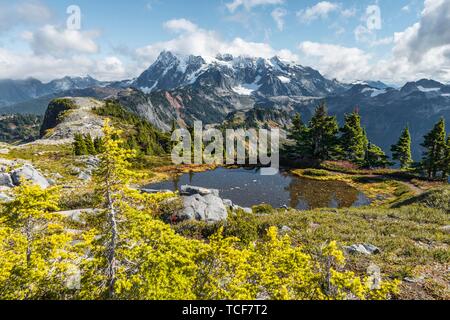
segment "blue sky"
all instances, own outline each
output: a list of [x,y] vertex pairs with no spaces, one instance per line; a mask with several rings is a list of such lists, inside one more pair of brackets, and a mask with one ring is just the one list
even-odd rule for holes
[[[168,49],[181,53],[211,56],[218,52],[267,57],[274,55],[316,68],[328,77],[346,81],[370,79],[398,83],[425,77],[450,82],[450,14],[450,0],[346,0],[334,1],[300,0],[135,0],[129,1],[85,0],[23,0],[13,2],[0,0],[0,78],[17,78],[36,77],[45,81],[65,75],[92,75],[105,80],[135,77],[153,62],[161,50]],[[71,4],[81,9],[81,29],[67,30],[66,21],[69,16],[66,11]]]

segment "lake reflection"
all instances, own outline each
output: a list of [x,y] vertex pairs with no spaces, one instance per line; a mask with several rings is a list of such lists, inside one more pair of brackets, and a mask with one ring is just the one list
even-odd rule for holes
[[236,204],[243,207],[251,207],[255,205],[266,203],[278,208],[285,206],[302,210],[318,208],[334,208],[357,207],[370,204],[370,200],[362,193],[345,183],[338,181],[322,181],[300,178],[284,171],[274,176],[261,176],[258,169],[249,169],[245,168],[233,169],[218,168],[218,169],[206,172],[185,174],[172,180],[145,186],[150,189],[179,190],[182,185],[190,185],[208,188],[219,189],[221,198],[232,200]]

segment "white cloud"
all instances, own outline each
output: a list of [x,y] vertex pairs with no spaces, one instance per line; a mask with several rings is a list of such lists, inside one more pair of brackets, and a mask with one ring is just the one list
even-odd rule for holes
[[272,11],[271,15],[277,25],[277,28],[281,31],[283,31],[285,22],[283,18],[287,15],[287,11],[285,9],[281,8],[276,8],[276,9]]
[[305,23],[309,23],[315,20],[320,19],[327,19],[330,13],[335,12],[339,10],[339,6],[338,4],[326,1],[322,1],[313,6],[303,10],[297,12],[297,16],[301,22]]
[[29,42],[31,47],[36,55],[46,55],[63,56],[69,54],[85,53],[90,54],[97,53],[99,49],[98,46],[94,40],[94,38],[98,36],[98,32],[82,32],[77,30],[59,29],[51,25],[47,25],[34,32],[28,32],[24,33],[24,38]]
[[198,29],[197,25],[196,25],[190,21],[185,19],[174,19],[168,21],[164,23],[164,28],[176,32],[182,32],[186,31],[187,32],[194,32]]
[[353,16],[355,16],[357,11],[356,12],[356,8],[350,8],[348,9],[344,9],[341,11],[341,15],[345,18],[355,17]]
[[[303,53],[302,57],[311,65],[317,68],[329,77],[336,77],[341,80],[371,79],[399,83],[416,80],[423,78],[432,78],[439,81],[450,82],[450,31],[448,27],[450,23],[450,2],[445,0],[425,0],[424,7],[419,21],[401,32],[396,33],[391,37],[376,39],[368,44],[372,46],[394,44],[389,56],[381,60],[375,60],[369,53],[357,48],[349,48],[328,44],[309,42],[301,43],[299,49]],[[363,29],[355,33],[362,37],[366,36]]]
[[100,80],[121,80],[131,76],[120,59],[116,57],[97,58],[97,59],[83,55],[79,55],[70,57],[56,57],[48,55],[37,56],[30,53],[25,53],[21,54],[0,48],[0,73],[2,78],[21,79],[32,77],[44,81],[48,81],[66,76],[78,76],[91,75]]
[[366,78],[367,73],[370,69],[370,62],[371,56],[362,50],[357,48],[350,48],[337,45],[327,44],[307,41],[302,43],[298,46],[302,54],[301,58],[305,60],[308,64],[320,70],[323,74],[331,78],[336,78],[345,81]]
[[402,56],[406,55],[411,62],[418,63],[426,56],[429,51],[450,46],[450,1],[444,0],[425,0],[424,8],[422,12],[420,21],[407,29],[403,32],[395,33],[395,46],[394,51],[398,56]]
[[26,2],[19,3],[16,7],[16,11],[20,19],[33,23],[37,23],[48,22],[52,15],[50,10],[48,7],[37,1],[30,1]]
[[370,43],[370,46],[374,47],[378,46],[382,46],[392,44],[394,41],[394,37],[389,36],[384,38],[378,39],[375,40]]
[[52,16],[52,14],[49,8],[38,1],[21,1],[23,2],[14,3],[0,2],[0,32],[8,31],[9,30],[22,25],[30,25],[43,24],[48,23]]
[[253,7],[265,5],[276,5],[281,4],[285,1],[283,0],[234,0],[231,2],[226,4],[226,6],[230,12],[234,12],[241,6],[248,10],[252,9]]
[[309,42],[302,42],[299,46],[302,64],[307,64],[317,69],[329,78],[336,78],[342,81],[367,80],[379,80],[394,83],[401,84],[407,81],[411,81],[418,80],[422,78],[432,78],[439,81],[450,82],[450,46],[434,48],[427,52],[420,63],[414,63],[408,60],[407,56],[397,55],[394,53],[388,58],[380,60],[375,60],[371,54],[359,48],[352,48],[323,43]]
[[122,80],[128,76],[126,69],[123,63],[118,57],[113,56],[109,56],[105,58],[100,60],[96,64],[95,69],[93,72],[98,79],[107,80]]
[[191,28],[177,29],[181,31],[178,37],[168,41],[154,43],[145,47],[136,49],[136,57],[140,62],[142,68],[147,68],[157,57],[162,50],[169,50],[177,53],[199,55],[207,59],[213,58],[219,53],[228,53],[234,55],[255,56],[267,58],[277,55],[284,59],[295,61],[299,59],[295,54],[288,50],[277,50],[273,48],[267,43],[249,42],[239,37],[235,38],[230,41],[223,40],[218,33],[197,27],[196,29]]

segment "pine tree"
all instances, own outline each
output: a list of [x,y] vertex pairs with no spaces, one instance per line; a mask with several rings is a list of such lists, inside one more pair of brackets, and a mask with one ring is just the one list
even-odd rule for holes
[[96,154],[100,154],[104,152],[104,146],[103,141],[101,137],[98,137],[94,139],[94,145],[96,152]]
[[369,142],[365,152],[365,157],[363,162],[363,166],[367,168],[385,168],[390,165],[388,158],[382,149],[374,144],[370,142]]
[[294,117],[292,124],[292,126],[289,130],[289,134],[288,134],[287,138],[293,141],[294,145],[285,146],[285,150],[288,156],[294,157],[301,156],[308,153],[307,135],[308,129],[301,119],[301,115],[297,113]]
[[88,133],[84,138],[87,151],[88,154],[91,155],[96,155],[96,151],[94,143],[91,135]]
[[447,138],[444,161],[443,178],[447,180],[450,175],[450,134]]
[[73,239],[66,231],[62,222],[62,217],[54,213],[58,208],[58,190],[52,189],[43,190],[38,185],[32,185],[26,181],[22,181],[21,185],[14,189],[14,200],[2,205],[0,215],[0,234],[7,235],[8,243],[0,243],[0,251],[6,249],[8,260],[0,260],[3,270],[3,263],[9,260],[14,264],[5,266],[9,269],[9,276],[4,281],[0,281],[0,288],[1,298],[16,299],[48,299],[64,297],[65,293],[68,289],[66,285],[66,276],[75,261],[76,256],[71,243]]
[[[102,213],[92,218],[85,234],[86,246],[93,254],[93,259],[86,261],[83,265],[84,274],[82,290],[80,294],[81,298],[96,299],[102,297],[112,299],[120,298],[131,299],[174,299],[178,297],[189,299],[195,298],[189,289],[188,281],[192,281],[192,274],[188,277],[188,271],[194,268],[194,250],[190,246],[190,242],[175,234],[171,229],[162,222],[154,219],[153,210],[162,201],[175,195],[169,193],[150,195],[140,193],[129,186],[131,179],[137,175],[129,170],[136,151],[123,148],[123,142],[120,138],[121,132],[114,129],[105,121],[103,143],[104,151],[100,156],[100,165],[95,174],[96,186],[96,197],[99,201],[98,206]],[[185,266],[187,274],[184,274],[183,264]]]
[[408,126],[403,131],[396,145],[391,146],[392,156],[393,160],[398,160],[402,169],[409,169],[413,162],[411,152],[411,138]]
[[445,121],[443,117],[440,120],[428,134],[424,138],[424,142],[422,146],[425,150],[422,160],[422,167],[427,174],[428,178],[433,179],[438,178],[438,173],[444,171],[445,163],[444,159],[445,155],[446,145],[446,140]]
[[361,120],[360,116],[356,111],[350,114],[345,116],[345,122],[344,126],[340,130],[341,134],[340,141],[340,145],[343,153],[344,159],[352,162],[359,163],[363,160],[365,155],[365,151],[368,141],[365,133],[361,125]]
[[339,152],[339,149],[337,135],[339,129],[336,117],[328,115],[326,106],[323,102],[316,110],[314,115],[309,123],[307,136],[308,138],[308,146],[309,156],[313,159],[319,161],[331,160],[337,156]]
[[77,156],[87,155],[88,153],[88,152],[86,144],[84,137],[80,134],[75,134],[74,137],[73,150],[74,148],[74,154]]

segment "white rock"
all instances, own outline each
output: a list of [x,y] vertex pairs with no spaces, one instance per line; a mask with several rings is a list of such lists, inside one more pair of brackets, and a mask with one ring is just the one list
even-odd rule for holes
[[0,173],[0,186],[9,187],[13,187],[14,185],[11,177],[10,174],[6,173]]
[[20,184],[20,180],[23,179],[27,180],[34,184],[39,186],[44,189],[48,188],[50,185],[46,178],[38,171],[32,166],[30,165],[24,165],[24,166],[20,168],[15,170],[11,173],[11,177],[13,182],[16,186]]

